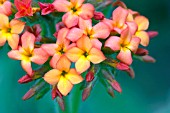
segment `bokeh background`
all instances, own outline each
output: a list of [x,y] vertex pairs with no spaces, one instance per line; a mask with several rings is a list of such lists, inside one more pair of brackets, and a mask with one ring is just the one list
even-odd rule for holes
[[[123,90],[122,94],[116,93],[115,98],[111,98],[106,92],[104,88],[101,84],[97,84],[92,92],[90,97],[84,102],[81,102],[80,106],[79,113],[170,113],[170,67],[169,63],[170,55],[170,0],[124,0],[128,7],[139,12],[149,18],[150,22],[150,26],[149,30],[156,30],[160,33],[156,38],[152,39],[148,48],[152,56],[158,60],[155,64],[149,64],[136,61],[133,64],[134,70],[136,71],[136,75],[135,79],[131,79],[126,73],[121,72],[117,79],[121,85]],[[6,45],[0,52],[0,113],[58,113],[58,105],[54,102],[52,100],[49,93],[42,99],[37,101],[33,98],[27,101],[23,101],[21,98],[24,94],[30,87],[31,83],[24,85],[17,84],[17,80],[26,73],[21,69],[20,62],[12,60],[7,57],[8,50]]]

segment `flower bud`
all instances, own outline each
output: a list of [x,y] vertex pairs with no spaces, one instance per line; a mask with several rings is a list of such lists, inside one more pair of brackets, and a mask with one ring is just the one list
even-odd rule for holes
[[94,12],[94,19],[97,20],[103,20],[105,17],[103,13],[101,12]]
[[33,79],[28,75],[24,75],[26,76],[21,77],[18,81],[20,84],[31,82]]
[[91,82],[94,78],[94,73],[91,71],[89,71],[86,75],[86,80],[87,82]]
[[113,81],[109,81],[109,83],[112,87],[114,89],[118,92],[121,93],[122,91],[122,90],[119,84],[116,80],[111,80]]
[[135,54],[141,56],[149,55],[147,54],[149,53],[148,50],[142,48],[138,48]]
[[39,6],[40,6],[41,12],[42,15],[46,15],[50,13],[55,11],[54,5],[49,3],[44,3],[38,2]]
[[35,100],[38,100],[42,98],[50,89],[50,87],[44,87],[41,91],[37,93],[35,98],[37,99]]
[[35,93],[35,89],[31,88],[23,97],[23,98],[21,99],[26,100],[30,98],[35,95],[36,91]]
[[127,7],[124,2],[123,2],[119,0],[117,0],[117,1],[113,3],[114,8],[116,6],[121,6],[123,8],[127,9]]
[[118,62],[116,66],[117,69],[120,70],[125,70],[129,69],[129,66],[128,65],[121,62]]
[[56,98],[58,99],[56,99],[62,111],[66,110],[65,109],[64,100],[62,98],[58,97]]
[[58,97],[62,98],[62,95],[56,86],[52,89],[52,93],[51,93],[53,101],[56,97],[60,96]]
[[144,55],[146,56],[142,56],[142,61],[150,63],[155,63],[156,61],[154,58],[148,55]]
[[147,32],[150,38],[153,38],[157,36],[158,34],[158,32],[156,31],[149,31]]
[[129,69],[125,70],[131,78],[134,78],[135,77],[135,73],[133,69],[133,68],[130,67]]
[[112,87],[110,85],[108,88],[107,86],[107,91],[110,96],[113,97],[114,97],[114,92]]
[[103,69],[102,68],[102,73],[104,77],[105,78],[110,81],[113,81],[113,76],[111,76],[111,74],[105,70]]

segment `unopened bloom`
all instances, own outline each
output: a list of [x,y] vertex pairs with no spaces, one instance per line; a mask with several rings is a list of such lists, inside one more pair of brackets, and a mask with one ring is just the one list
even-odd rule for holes
[[66,0],[56,0],[53,2],[53,6],[54,5],[56,10],[60,12],[67,12],[62,18],[63,21],[65,25],[69,28],[70,28],[77,25],[79,20],[79,18],[88,19],[92,18],[94,13],[94,9],[95,10],[93,5],[88,3],[84,4],[82,3],[86,0],[70,0],[70,2]]
[[57,85],[58,90],[60,91],[62,95],[66,96],[71,90],[73,86],[73,84],[77,84],[81,82],[82,82],[83,78],[80,76],[74,68],[70,69],[71,64],[70,60],[68,60],[66,56],[62,56],[62,57],[58,62],[58,64],[56,68],[51,70],[44,75],[44,80],[50,84],[53,85]]
[[83,35],[77,42],[77,47],[73,47],[66,52],[66,56],[73,62],[77,62],[75,63],[75,67],[78,73],[82,73],[87,70],[90,66],[90,62],[94,63],[92,64],[97,64],[105,60],[106,58],[102,52],[102,51],[92,46],[92,44],[89,38],[85,35]]
[[56,65],[59,60],[60,60],[61,56],[65,55],[65,52],[70,48],[75,46],[75,45],[73,42],[71,45],[69,40],[65,38],[69,30],[68,28],[62,28],[58,33],[57,40],[55,44],[44,44],[41,46],[51,57],[52,55],[52,59],[50,61],[50,65],[51,67],[56,68]]
[[54,5],[49,3],[43,3],[39,2],[38,4],[39,4],[41,10],[41,14],[44,15],[46,15],[50,13],[55,11]]
[[122,31],[121,36],[122,37],[115,36],[111,36],[105,43],[105,47],[110,47],[113,51],[117,51],[120,50],[120,51],[117,56],[117,60],[118,59],[124,63],[128,64],[129,66],[132,62],[132,60],[131,51],[135,53],[138,48],[139,42],[140,44],[140,39],[137,37],[132,37],[132,36],[128,27],[126,29]]
[[16,60],[21,60],[21,65],[24,70],[30,75],[32,74],[32,71],[31,62],[33,62],[40,65],[44,64],[48,59],[49,56],[48,55],[42,48],[34,48],[35,38],[36,37],[32,34],[28,32],[25,32],[22,36],[21,38],[22,46],[19,46],[18,50],[11,50],[8,54],[9,57]]
[[5,43],[7,39],[8,43],[12,49],[17,49],[19,41],[19,37],[18,33],[19,34],[23,31],[25,24],[25,23],[19,20],[14,19],[9,22],[9,18],[5,15],[4,14],[0,14],[0,46],[3,46]]
[[33,16],[33,14],[32,5],[31,7],[32,0],[14,0],[14,3],[18,11],[15,15],[15,18],[20,18],[26,16]]
[[12,14],[11,7],[11,2],[7,0],[0,0],[0,13],[4,14],[8,16]]

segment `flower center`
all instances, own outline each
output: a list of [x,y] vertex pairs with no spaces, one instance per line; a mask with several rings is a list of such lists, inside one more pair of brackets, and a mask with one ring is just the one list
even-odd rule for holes
[[73,7],[70,9],[74,12],[77,12],[77,9],[74,7]]
[[68,73],[66,71],[62,71],[61,75],[64,76]]
[[7,0],[0,0],[0,5],[4,5],[2,4]]
[[86,57],[89,55],[86,51],[83,55]]
[[11,33],[11,28],[7,28],[6,32],[9,33]]

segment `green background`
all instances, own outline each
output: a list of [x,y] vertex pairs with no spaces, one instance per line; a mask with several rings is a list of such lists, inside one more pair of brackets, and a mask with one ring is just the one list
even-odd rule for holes
[[[128,7],[139,12],[149,18],[150,22],[150,26],[149,30],[156,30],[160,33],[156,38],[152,39],[148,48],[150,55],[151,55],[158,60],[155,64],[151,64],[143,63],[138,61],[134,61],[133,66],[136,73],[135,79],[132,79],[123,72],[121,72],[117,79],[121,85],[123,92],[120,94],[116,93],[115,98],[111,98],[106,92],[104,88],[101,84],[97,84],[93,90],[89,98],[85,102],[81,102],[80,106],[79,113],[170,113],[170,67],[169,63],[170,53],[170,1],[168,0],[124,0]],[[5,46],[0,52],[0,100],[0,113],[58,113],[58,106],[51,98],[49,93],[41,100],[37,101],[33,98],[27,101],[22,101],[22,97],[32,84],[21,85],[16,82],[25,72],[21,70],[20,62],[12,60],[7,57],[7,47]],[[69,102],[72,103],[71,99]]]

